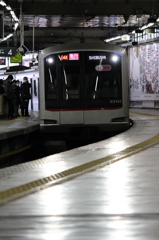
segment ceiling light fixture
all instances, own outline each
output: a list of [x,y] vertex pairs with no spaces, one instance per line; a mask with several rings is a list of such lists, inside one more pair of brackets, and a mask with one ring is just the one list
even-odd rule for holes
[[106,39],[105,42],[108,42],[113,41],[119,39],[121,39],[121,36],[115,36],[117,37],[113,37],[109,39]]
[[129,41],[130,40],[130,36],[127,34],[123,35],[121,37],[122,42],[123,41]]
[[0,3],[0,5],[5,6],[7,6],[7,4],[3,1],[1,0]]
[[154,34],[155,32],[155,28],[147,28],[146,31],[147,34]]
[[[13,19],[14,23],[13,30],[16,31],[18,27],[19,23],[19,19],[17,18],[15,13],[10,6],[5,3],[5,2],[1,0],[0,3],[1,6],[5,7],[7,11],[9,11],[11,16]],[[12,34],[8,34],[8,35],[0,39],[0,42],[6,41],[8,39],[13,36],[13,32]]]

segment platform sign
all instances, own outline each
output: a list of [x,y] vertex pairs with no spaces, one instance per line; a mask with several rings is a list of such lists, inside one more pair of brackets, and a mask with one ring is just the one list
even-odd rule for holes
[[20,53],[16,53],[14,56],[10,57],[10,62],[13,63],[22,63],[22,55]]
[[16,52],[16,48],[14,47],[0,47],[0,57],[3,56],[7,57],[14,56]]

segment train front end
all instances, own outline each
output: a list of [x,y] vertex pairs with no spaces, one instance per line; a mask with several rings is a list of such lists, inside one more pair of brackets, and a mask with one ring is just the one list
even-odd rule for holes
[[97,41],[96,43],[80,43],[60,45],[44,49],[40,55],[39,61],[40,81],[40,113],[41,127],[47,131],[62,132],[67,132],[72,131],[73,128],[83,128],[88,127],[93,128],[98,128],[102,131],[122,131],[129,128],[129,105],[127,64],[127,57],[124,49]]

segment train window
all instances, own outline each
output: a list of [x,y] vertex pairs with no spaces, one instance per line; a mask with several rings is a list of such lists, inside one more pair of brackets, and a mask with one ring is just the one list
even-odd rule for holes
[[100,99],[113,98],[117,98],[121,97],[121,87],[120,78],[120,74],[115,73],[111,74],[112,73],[99,74],[95,74],[86,74],[86,98],[93,99]]
[[55,61],[53,57],[54,56],[50,56],[46,58],[45,63],[45,92],[46,100],[57,100],[57,95],[58,97],[57,90],[57,79],[56,66]]
[[79,99],[80,97],[80,67],[79,65],[75,65],[69,64],[70,65],[65,65],[61,66],[60,73],[61,71],[62,85],[62,99],[64,100],[75,99]]
[[90,52],[92,53],[87,53],[85,59],[85,79],[86,77],[85,86],[85,98],[95,100],[95,99],[100,100],[100,99],[104,100],[109,99],[121,99],[122,94],[121,77],[121,63],[119,59],[119,62],[111,61],[111,53]]
[[105,51],[82,51],[80,52],[66,52],[58,54],[52,54],[46,57],[44,61],[45,87],[46,108],[54,108],[58,109],[60,107],[67,108],[70,103],[72,107],[80,108],[85,107],[107,107],[122,106],[122,85],[121,62],[121,57],[116,53]]

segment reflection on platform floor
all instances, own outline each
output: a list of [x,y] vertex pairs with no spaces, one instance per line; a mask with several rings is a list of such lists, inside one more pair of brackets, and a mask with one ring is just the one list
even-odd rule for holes
[[[133,127],[125,132],[109,139],[54,155],[28,163],[11,167],[0,170],[1,196],[2,192],[15,187],[24,185],[24,188],[29,183],[44,179],[50,176],[54,176],[70,169],[104,158],[115,156],[119,158],[123,151],[132,153],[113,163],[110,162],[102,167],[95,167],[94,170],[83,172],[70,178],[65,178],[61,181],[57,179],[56,185],[50,182],[46,188],[42,190],[35,186],[36,191],[32,194],[28,193],[14,200],[4,203],[0,207],[0,239],[15,240],[15,239],[38,240],[50,240],[54,239],[59,240],[83,240],[87,239],[100,240],[115,240],[119,239],[126,240],[157,240],[159,237],[159,218],[158,205],[159,193],[158,189],[159,181],[159,163],[158,159],[159,147],[159,110],[154,110],[130,109],[130,116],[134,123]],[[135,152],[140,143],[141,149]]]

